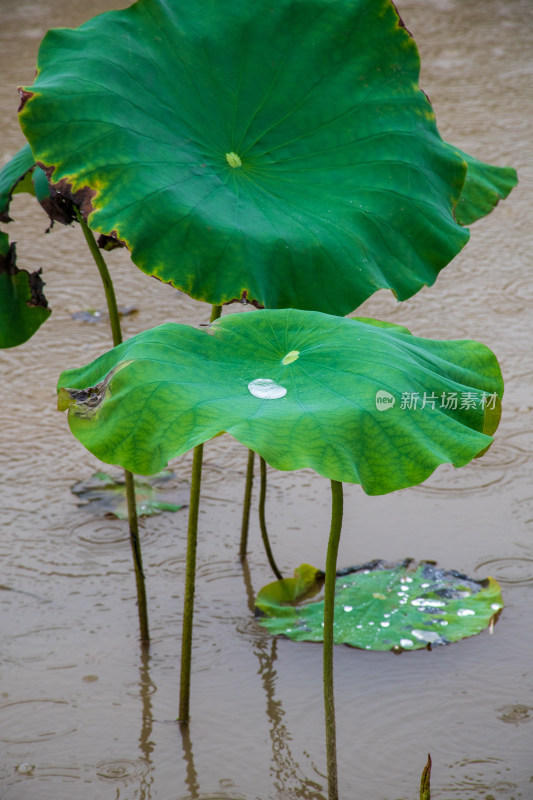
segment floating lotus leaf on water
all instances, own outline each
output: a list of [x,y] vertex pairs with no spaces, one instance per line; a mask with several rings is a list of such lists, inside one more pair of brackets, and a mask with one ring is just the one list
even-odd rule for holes
[[10,244],[7,234],[0,232],[0,348],[8,348],[17,346],[30,339],[43,322],[47,319],[51,312],[48,306],[43,291],[44,284],[40,276],[40,270],[32,273],[17,268],[15,243]]
[[137,474],[151,474],[165,467],[167,462],[224,431],[263,456],[275,469],[290,470],[310,467],[329,479],[360,483],[368,494],[381,494],[423,482],[440,463],[465,464],[485,450],[498,423],[503,386],[497,360],[487,347],[472,341],[438,341],[416,338],[399,326],[289,309],[226,315],[207,330],[169,323],[137,335],[83,368],[66,371],[60,376],[58,406],[69,411],[69,424],[74,435],[102,462],[119,464]]
[[40,48],[36,83],[22,91],[21,124],[35,155],[59,191],[80,206],[92,229],[126,243],[138,267],[198,299],[219,304],[243,297],[262,306],[309,308],[342,315],[350,312],[376,290],[389,287],[401,301],[436,279],[438,273],[466,244],[469,233],[455,221],[453,212],[462,192],[467,166],[463,156],[440,139],[431,105],[418,86],[419,53],[390,0],[267,0],[189,0],[140,0],[127,9],[102,14],[75,30],[50,30]]
[[[71,313],[71,318],[75,320],[91,324],[100,322],[109,318],[109,311],[106,309],[101,310],[95,309],[83,309]],[[137,312],[139,308],[132,306],[118,306],[117,310],[120,317],[128,316]]]
[[[72,488],[72,492],[82,500],[84,505],[90,505],[91,509],[104,514],[111,514],[120,519],[128,519],[128,510],[126,488],[123,476],[119,477],[113,477],[103,471],[98,471],[91,478],[76,483]],[[169,495],[160,491],[168,481],[174,477],[174,473],[168,469],[150,478],[142,478],[134,476],[137,512],[138,516],[151,516],[159,514],[164,511],[176,512],[183,507],[183,503],[170,502]]]
[[[430,563],[415,564],[410,560],[391,565],[378,561],[337,572],[335,596],[334,642],[368,650],[412,650],[452,643],[479,633],[491,625],[503,607],[500,587],[492,577],[479,582],[455,571],[445,571]],[[295,641],[323,641],[324,603],[320,596],[324,574],[305,563],[295,571],[295,577],[274,582],[261,589],[256,600],[257,621],[272,634],[283,635]]]

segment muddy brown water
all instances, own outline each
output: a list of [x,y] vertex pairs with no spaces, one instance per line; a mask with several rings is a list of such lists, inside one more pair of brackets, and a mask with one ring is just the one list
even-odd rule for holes
[[[141,525],[153,643],[148,654],[140,653],[130,551],[126,523],[97,517],[78,504],[69,487],[98,469],[98,463],[69,435],[65,416],[55,411],[55,383],[60,369],[88,362],[110,345],[106,323],[88,324],[70,318],[77,309],[104,307],[104,295],[78,229],[58,227],[45,236],[46,217],[22,196],[13,205],[12,239],[17,240],[20,266],[43,269],[53,316],[23,347],[1,353],[0,722],[0,797],[4,800],[140,800],[321,798],[326,789],[320,646],[272,639],[253,621],[249,599],[271,576],[253,516],[247,573],[240,566],[237,555],[246,452],[227,436],[207,444],[201,509],[190,731],[183,739],[176,724],[179,676],[180,626],[184,572],[186,512],[144,519]],[[443,137],[484,160],[516,166],[522,183],[489,217],[473,226],[471,242],[432,286],[401,306],[383,292],[366,302],[360,313],[405,324],[418,336],[481,339],[498,354],[506,382],[503,420],[489,455],[461,470],[442,466],[425,485],[380,498],[366,497],[357,485],[346,487],[346,511],[339,566],[376,558],[427,557],[480,578],[491,574],[501,582],[506,606],[494,630],[455,645],[400,655],[335,648],[338,757],[341,798],[409,800],[417,796],[420,774],[429,751],[433,759],[433,797],[454,800],[533,797],[533,489],[532,485],[533,421],[531,234],[532,3],[528,0],[404,0],[398,5],[422,52],[422,86],[432,99]],[[48,27],[78,24],[96,13],[124,4],[93,0],[0,0],[1,125],[0,164],[24,143],[16,119],[17,85],[32,83],[37,45]],[[329,516],[329,484],[306,470],[295,473],[270,473],[269,521],[274,551],[284,572],[304,561],[324,566]],[[167,320],[206,322],[209,309],[141,274],[121,251],[108,256],[122,305],[137,305],[139,312],[123,319],[125,337]],[[189,457],[172,462],[179,483],[188,479]]]

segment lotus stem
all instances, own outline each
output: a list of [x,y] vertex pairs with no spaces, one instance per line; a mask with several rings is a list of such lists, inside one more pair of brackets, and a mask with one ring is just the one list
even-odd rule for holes
[[271,567],[278,580],[282,580],[283,577],[277,566],[272,553],[266,526],[265,509],[267,482],[267,474],[266,461],[260,456],[260,487],[259,510],[259,518],[261,534],[266,554]]
[[76,217],[81,226],[84,235],[89,248],[100,274],[106,297],[114,347],[122,342],[122,334],[119,314],[112,280],[105,260],[92,232],[80,212],[78,208],[74,206]]
[[331,480],[332,506],[331,525],[327,551],[325,576],[323,654],[323,675],[326,737],[326,748],[328,787],[328,800],[338,800],[338,788],[336,746],[336,728],[335,717],[333,661],[334,607],[337,559],[343,516],[343,490],[341,482]]
[[[195,584],[198,520],[201,486],[203,455],[203,443],[194,447],[190,494],[187,548],[185,586],[182,631],[180,694],[178,722],[183,725],[187,725],[190,718],[190,687],[192,652],[192,638]],[[222,305],[213,305],[211,310],[210,323],[221,317]]]
[[254,464],[255,452],[249,449],[247,468],[242,520],[241,531],[241,536],[239,554],[240,561],[243,562],[246,557],[248,540],[249,524],[254,472]]
[[180,697],[178,722],[182,724],[188,724],[190,717],[189,709],[190,705],[190,689],[193,618],[195,583],[198,520],[203,452],[203,443],[194,448],[191,480],[186,567],[181,656]]
[[[139,533],[134,478],[131,472],[124,470],[127,499],[130,538],[135,574],[141,643],[146,644],[150,641],[146,592]],[[123,342],[120,320],[113,283],[105,260],[92,232],[83,217],[78,207],[74,205],[74,211],[99,272],[105,292],[112,334],[113,343],[115,347]]]
[[210,322],[213,322],[220,318],[222,311],[222,306],[220,305],[214,305],[213,304],[210,318]]
[[134,477],[131,472],[124,470],[127,500],[130,537],[130,542],[134,565],[137,594],[138,611],[140,630],[140,638],[142,643],[146,644],[150,642],[146,590],[139,533],[134,481]]

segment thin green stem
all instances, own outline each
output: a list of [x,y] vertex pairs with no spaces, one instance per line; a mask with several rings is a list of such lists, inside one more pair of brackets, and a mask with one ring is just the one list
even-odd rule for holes
[[119,314],[113,284],[107,265],[99,248],[92,232],[76,206],[74,206],[76,217],[81,226],[85,238],[94,260],[99,271],[104,288],[108,309],[114,347],[123,342]]
[[259,510],[259,518],[261,534],[266,554],[271,567],[278,580],[282,580],[283,576],[279,570],[273,556],[271,549],[266,525],[265,510],[267,483],[267,474],[266,463],[264,459],[260,456],[260,487]]
[[[145,579],[142,562],[134,482],[134,478],[131,472],[124,470],[127,499],[130,539],[134,565],[141,641],[145,644],[149,642],[149,630]],[[113,283],[105,260],[92,232],[77,207],[74,205],[74,211],[99,272],[105,292],[114,347],[121,344],[123,340],[119,315]]]
[[[188,725],[190,717],[190,691],[194,602],[198,521],[202,473],[203,451],[203,443],[194,447],[190,494],[187,547],[185,587],[183,613],[181,659],[179,712],[178,721],[181,725]],[[221,317],[222,305],[213,305],[211,310],[210,323]]]
[[130,537],[130,541],[134,565],[137,593],[138,610],[140,629],[140,638],[142,643],[146,644],[150,641],[145,580],[143,566],[139,532],[134,481],[134,477],[131,472],[124,470],[127,500]]
[[246,558],[248,539],[250,512],[254,473],[254,464],[255,452],[249,449],[247,468],[245,489],[243,506],[243,510],[239,556],[241,563]]
[[213,305],[211,314],[210,318],[210,322],[213,322],[219,318],[220,318],[222,311],[222,306],[220,305]]
[[189,720],[192,640],[196,560],[198,521],[203,453],[203,443],[194,448],[191,481],[186,567],[181,657],[180,696],[178,721],[182,724],[188,724]]
[[343,492],[342,483],[332,480],[331,484],[332,500],[332,508],[331,525],[326,559],[324,609],[323,654],[323,674],[325,717],[327,770],[328,780],[328,800],[338,800],[338,791],[335,712],[333,674],[333,644],[334,622],[334,609],[337,557],[342,526],[343,508]]

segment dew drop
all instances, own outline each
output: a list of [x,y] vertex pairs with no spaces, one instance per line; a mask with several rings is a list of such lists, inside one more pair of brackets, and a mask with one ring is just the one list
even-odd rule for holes
[[413,642],[411,640],[407,639],[401,639],[400,642],[401,647],[406,648],[411,647],[413,646]]
[[470,609],[459,609],[457,613],[459,617],[463,617],[471,615],[475,615],[475,611]]
[[495,611],[497,611],[501,609],[503,607],[499,604],[495,603],[491,605],[491,609]]
[[25,762],[23,762],[16,767],[16,771],[20,774],[25,775],[32,775],[35,770],[35,765]]
[[248,385],[248,390],[254,397],[269,400],[282,398],[287,394],[287,390],[285,387],[278,385],[274,380],[263,378],[252,380]]
[[416,598],[410,601],[412,606],[419,607],[433,607],[431,608],[445,607],[446,603],[442,601],[434,599],[420,598]]
[[344,611],[347,612],[351,612],[353,609],[353,607],[349,605],[345,605],[347,606],[344,606]]
[[390,622],[386,621],[382,621],[380,624],[381,626],[385,628],[390,626]]
[[412,635],[416,638],[421,641],[430,643],[438,641],[442,637],[436,632],[424,630],[412,630]]

